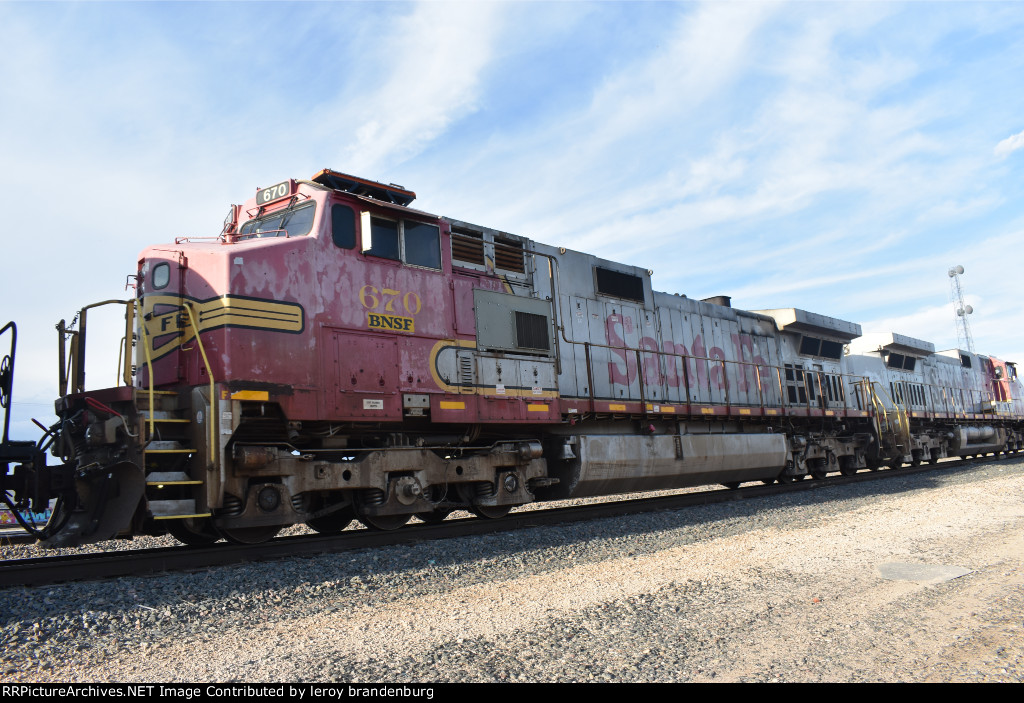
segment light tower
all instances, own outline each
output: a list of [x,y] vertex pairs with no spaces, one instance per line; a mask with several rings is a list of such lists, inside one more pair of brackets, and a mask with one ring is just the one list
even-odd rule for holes
[[964,303],[962,288],[960,282],[960,276],[965,273],[963,266],[958,265],[949,269],[948,274],[951,280],[951,291],[950,296],[956,317],[958,341],[958,347],[974,353],[973,342],[967,316],[973,313],[973,307]]

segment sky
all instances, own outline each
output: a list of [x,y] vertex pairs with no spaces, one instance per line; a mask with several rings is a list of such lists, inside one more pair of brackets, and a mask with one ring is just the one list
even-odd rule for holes
[[[243,202],[262,186],[331,169],[404,186],[419,194],[413,207],[654,270],[654,288],[697,298],[731,294],[735,308],[799,308],[859,323],[866,331],[896,331],[948,348],[958,345],[947,270],[959,264],[976,350],[1024,364],[1024,197],[1024,3],[738,2],[429,2],[77,3],[0,1],[0,207],[4,215],[0,324],[15,319],[19,333],[11,437],[36,438],[30,415],[50,424],[57,383],[56,323],[90,302],[129,297],[124,285],[142,248],[183,236],[216,236],[229,204]],[[90,318],[90,361],[90,387],[114,383],[115,360],[93,348],[100,333],[119,338],[118,319]]]

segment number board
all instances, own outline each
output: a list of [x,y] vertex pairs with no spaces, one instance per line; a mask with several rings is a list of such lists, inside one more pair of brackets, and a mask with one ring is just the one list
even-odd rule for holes
[[290,196],[292,192],[294,181],[289,180],[270,187],[258,190],[256,196],[256,204],[262,206]]

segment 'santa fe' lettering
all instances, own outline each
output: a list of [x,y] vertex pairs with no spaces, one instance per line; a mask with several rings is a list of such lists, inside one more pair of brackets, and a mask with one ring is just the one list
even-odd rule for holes
[[[684,345],[670,340],[663,341],[660,351],[656,339],[646,336],[639,339],[635,348],[641,349],[639,353],[633,349],[615,348],[610,350],[613,359],[608,364],[610,382],[629,386],[638,377],[638,355],[646,384],[657,385],[665,384],[670,387],[723,388],[728,387],[728,380],[725,376],[722,362],[730,361],[722,348],[714,346],[707,350],[700,334],[691,343],[692,355]],[[755,355],[753,338],[747,334],[732,334],[731,338],[735,352],[735,360],[746,363],[729,363],[730,371],[736,377],[737,389],[741,392],[757,390],[756,369],[759,365],[762,382],[770,382],[771,372],[763,356]],[[628,347],[624,337],[633,333],[634,325],[631,317],[615,314],[605,319],[608,344],[614,347]]]

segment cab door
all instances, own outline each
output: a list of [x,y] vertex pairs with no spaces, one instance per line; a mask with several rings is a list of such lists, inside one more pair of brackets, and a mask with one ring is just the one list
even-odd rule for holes
[[186,377],[181,350],[182,343],[188,335],[189,323],[184,307],[184,288],[187,260],[182,251],[153,250],[150,255],[140,260],[139,277],[139,291],[142,313],[137,332],[141,351],[136,360],[139,370],[137,377],[141,386],[149,385],[149,370],[151,364],[154,387],[175,384]]

